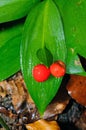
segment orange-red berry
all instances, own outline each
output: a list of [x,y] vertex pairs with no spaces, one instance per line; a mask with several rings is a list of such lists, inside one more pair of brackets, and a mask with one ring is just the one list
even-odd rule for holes
[[35,66],[34,67],[32,73],[35,80],[39,82],[43,82],[43,81],[47,80],[50,75],[50,69],[48,68],[43,64],[39,64]]
[[66,72],[65,64],[61,61],[57,61],[53,63],[50,67],[50,71],[52,75],[56,77],[60,77],[64,76],[64,75]]

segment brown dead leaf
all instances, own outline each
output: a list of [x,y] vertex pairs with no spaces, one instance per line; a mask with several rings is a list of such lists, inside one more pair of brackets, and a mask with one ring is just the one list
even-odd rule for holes
[[60,128],[56,121],[47,121],[42,119],[40,120],[39,120],[33,123],[29,124],[26,125],[27,130],[60,130]]
[[84,76],[75,75],[71,75],[70,79],[67,85],[67,88],[69,95],[79,103],[83,105],[84,106],[86,106],[86,77]]

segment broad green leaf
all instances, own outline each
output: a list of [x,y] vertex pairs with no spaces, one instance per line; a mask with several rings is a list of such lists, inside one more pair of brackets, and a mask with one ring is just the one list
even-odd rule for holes
[[[52,76],[50,76],[48,80],[44,82],[39,82],[35,81],[32,75],[32,71],[34,66],[38,64],[43,63],[48,61],[47,56],[48,54],[46,55],[43,50],[47,49],[46,53],[49,53],[49,57],[51,61],[53,59],[53,62],[57,60],[61,60],[64,62],[65,62],[66,56],[66,50],[65,41],[62,23],[59,13],[58,9],[52,0],[45,0],[37,5],[29,14],[29,16],[28,16],[25,24],[24,29],[21,47],[21,65],[22,71],[25,81],[27,88],[39,111],[41,115],[44,112],[47,106],[53,98],[57,92],[60,86],[62,79],[63,78],[56,78]],[[43,53],[43,59],[41,55],[40,57],[40,59],[37,53]],[[51,54],[52,56],[50,56]],[[53,56],[53,58],[51,57]]]
[[5,79],[17,72],[19,69],[20,71],[20,46],[22,34],[23,26],[24,25],[20,23],[20,24],[12,26],[13,27],[8,28],[4,28],[4,29],[0,31],[0,81]]
[[18,19],[23,17],[27,15],[31,8],[32,7],[41,0],[0,0],[0,23],[6,22]]
[[[85,72],[80,63],[80,62],[79,58],[77,54],[79,54],[84,57],[86,57],[86,35],[85,37],[86,33],[86,0],[64,0],[66,1],[62,0],[54,0],[57,5],[59,8],[60,12],[62,16],[64,27],[66,42],[66,43],[68,50],[67,67],[67,72],[70,73],[83,73]],[[79,64],[76,64],[76,62],[77,60]]]

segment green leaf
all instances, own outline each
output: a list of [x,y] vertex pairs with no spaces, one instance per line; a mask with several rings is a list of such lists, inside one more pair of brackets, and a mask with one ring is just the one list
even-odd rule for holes
[[0,123],[6,130],[10,130],[10,129],[3,119],[2,118],[0,115]]
[[21,22],[20,24],[12,26],[13,27],[8,28],[4,28],[4,29],[0,31],[0,81],[5,79],[12,75],[18,71],[20,70],[20,47],[21,39],[22,35],[23,25]]
[[53,61],[53,57],[50,51],[45,47],[40,49],[37,51],[37,56],[42,63],[49,67],[52,63]]
[[6,22],[18,19],[23,17],[27,15],[30,10],[34,5],[40,1],[41,0],[0,0],[0,23]]
[[[67,72],[70,73],[83,73],[85,72],[81,64],[80,65],[80,61],[79,58],[77,54],[79,54],[84,57],[86,57],[86,0],[64,0],[66,1],[62,0],[54,0],[57,5],[59,8],[60,12],[62,16],[64,27],[66,42],[66,44],[68,49],[67,68]],[[76,62],[77,60],[79,64],[76,64]]]
[[66,70],[67,68],[66,72],[70,74],[77,74],[75,73],[79,74],[77,73],[83,73],[83,75],[85,71],[84,70],[81,64],[80,60],[78,56],[74,50],[73,48],[68,48],[68,52],[67,61],[67,66]]
[[[51,101],[57,92],[60,86],[62,79],[63,78],[56,78],[52,76],[50,76],[48,80],[44,82],[40,82],[40,83],[35,81],[32,75],[32,71],[34,66],[43,62],[44,64],[46,60],[49,52],[49,59],[50,57],[52,61],[52,57],[53,55],[53,62],[57,60],[61,60],[64,62],[65,62],[66,56],[66,50],[65,41],[62,23],[59,13],[58,9],[52,0],[45,0],[37,5],[29,14],[29,16],[28,16],[25,24],[24,29],[21,47],[21,65],[22,71],[25,81],[27,88],[39,111],[41,115],[44,112],[47,106]],[[43,54],[43,58],[38,56],[41,52]],[[45,49],[47,54],[44,53]],[[52,53],[52,56],[50,56],[51,55]]]

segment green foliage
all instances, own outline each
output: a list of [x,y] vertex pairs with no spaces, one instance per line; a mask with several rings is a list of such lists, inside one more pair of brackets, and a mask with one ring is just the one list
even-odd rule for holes
[[[63,78],[56,78],[52,76],[46,81],[44,82],[39,83],[35,81],[32,75],[32,71],[34,66],[41,63],[45,63],[47,65],[48,58],[51,58],[51,61],[61,60],[64,62],[65,62],[66,56],[66,50],[64,34],[62,23],[59,12],[56,6],[52,0],[47,0],[38,4],[29,14],[27,18],[25,23],[22,41],[21,48],[21,66],[26,85],[37,107],[41,115],[44,112],[47,106],[53,98],[55,95],[60,86],[62,79]],[[41,56],[38,55],[41,54]]]
[[27,15],[31,8],[32,7],[38,2],[41,0],[0,0],[0,23],[6,22],[18,19],[23,17]]
[[5,79],[17,72],[20,68],[20,47],[22,32],[23,28],[23,24],[21,23],[19,24],[11,26],[13,27],[8,28],[4,28],[4,29],[0,31],[0,81]]
[[37,54],[38,59],[39,57],[40,62],[41,62],[47,66],[49,67],[52,63],[53,61],[53,57],[50,51],[45,47],[44,47],[40,49],[38,49]]
[[64,0],[66,1],[62,0],[54,0],[58,7],[61,14],[64,28],[66,43],[68,50],[68,52],[67,57],[68,55],[67,62],[67,73],[71,74],[76,73],[83,73],[84,76],[84,70],[81,65],[79,58],[77,54],[79,54],[84,57],[86,58],[86,35],[85,37],[86,33],[86,0]]
[[[0,0],[0,23],[5,24],[7,21],[10,25],[10,21],[14,21],[14,26],[11,26],[0,30],[0,81],[1,81],[7,78],[15,73],[19,70],[21,69],[25,80],[26,85],[34,101],[37,106],[40,113],[41,115],[44,112],[47,106],[53,98],[58,90],[60,86],[62,79],[63,78],[56,78],[52,76],[50,76],[50,77],[47,81],[39,83],[34,80],[32,74],[32,70],[35,65],[42,63],[49,67],[53,62],[57,60],[61,60],[65,62],[67,71],[65,71],[69,74],[73,74],[86,75],[86,73],[83,68],[81,64],[79,59],[78,54],[86,58],[86,39],[85,34],[86,28],[85,23],[86,25],[86,0]],[[15,20],[19,19],[24,17],[25,15],[26,17],[25,23],[23,31],[23,24],[16,24],[15,26]],[[21,40],[22,38],[22,42],[21,44]],[[21,46],[21,50],[20,52],[20,48]],[[66,49],[67,46],[67,51]]]

